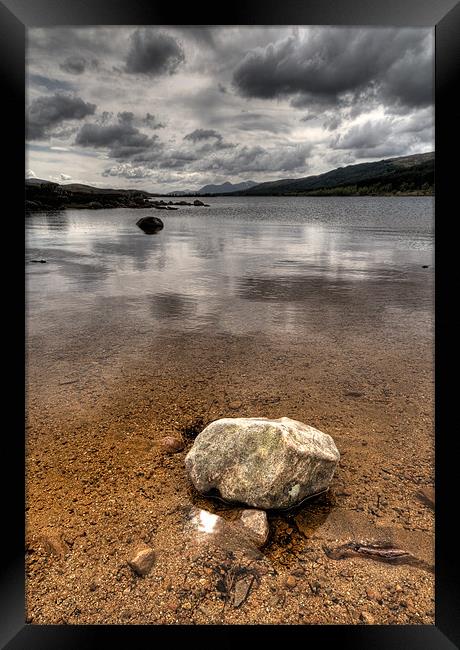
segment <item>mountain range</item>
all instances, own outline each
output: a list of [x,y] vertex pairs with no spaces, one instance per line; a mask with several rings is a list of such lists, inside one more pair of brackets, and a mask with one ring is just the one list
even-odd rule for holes
[[196,195],[209,194],[226,194],[249,189],[257,185],[254,181],[249,180],[234,184],[228,181],[221,184],[212,184],[206,185],[196,191],[190,190],[186,190],[171,192],[166,196],[181,196],[198,194]]
[[[228,182],[218,185],[206,185],[197,191],[178,191],[165,196],[228,196],[306,196],[395,195],[430,195],[434,193],[434,170],[435,156],[434,152],[387,159],[376,162],[356,164],[338,168],[322,174],[300,178],[284,179],[256,184],[253,180],[235,184]],[[98,188],[82,184],[60,184],[35,178],[26,179],[26,209],[31,211],[38,210],[74,208],[143,208],[153,206],[150,197],[166,195],[139,190]]]

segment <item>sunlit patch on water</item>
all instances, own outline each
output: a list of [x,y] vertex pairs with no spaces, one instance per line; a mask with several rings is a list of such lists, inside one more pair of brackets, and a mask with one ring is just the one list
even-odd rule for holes
[[196,546],[210,545],[229,552],[237,553],[243,556],[255,559],[263,559],[262,554],[247,536],[243,528],[237,524],[227,520],[219,515],[215,514],[203,509],[192,506],[186,510],[184,530],[187,538]]
[[198,532],[201,533],[212,534],[217,524],[219,517],[216,515],[211,513],[204,510],[200,510],[192,519],[192,525],[195,525]]

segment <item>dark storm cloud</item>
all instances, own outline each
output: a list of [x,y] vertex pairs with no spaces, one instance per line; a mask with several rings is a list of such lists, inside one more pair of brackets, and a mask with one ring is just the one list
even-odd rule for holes
[[161,168],[172,169],[183,169],[189,166],[201,158],[201,155],[191,152],[173,152],[164,156],[160,159],[155,162],[157,162],[157,166],[161,166]]
[[326,130],[331,131],[333,131],[339,127],[342,122],[342,118],[338,115],[329,115],[323,122],[323,126]]
[[62,70],[71,74],[78,75],[82,74],[87,68],[94,69],[98,67],[98,63],[97,59],[92,59],[88,61],[87,59],[81,56],[69,56],[59,66]]
[[433,137],[433,124],[427,115],[422,114],[416,119],[410,117],[405,120],[396,119],[389,117],[378,120],[370,120],[360,124],[352,126],[347,132],[336,137],[331,144],[332,148],[352,152],[356,158],[378,158],[398,156],[408,152],[412,146],[426,143],[427,149]]
[[[146,126],[151,129],[155,130],[166,127],[165,125],[157,121],[156,117],[150,113],[146,113],[145,117],[138,117],[132,112],[126,111],[117,113],[117,117],[120,123],[127,124],[135,126]],[[105,122],[112,117],[112,113],[107,117],[109,118],[105,117]]]
[[392,132],[392,125],[391,120],[383,120],[385,121],[374,122],[368,121],[362,124],[351,127],[346,134],[338,137],[335,143],[335,148],[340,149],[369,149],[374,148],[380,145],[388,139]]
[[39,97],[32,101],[29,110],[27,129],[27,135],[29,140],[38,140],[43,139],[49,136],[52,129],[65,121],[72,120],[80,120],[89,115],[94,114],[96,108],[95,104],[88,103],[79,97],[73,95],[61,94],[57,93],[51,96],[45,96]]
[[252,132],[263,131],[272,135],[289,131],[290,127],[278,116],[272,116],[261,113],[242,111],[240,113],[226,118],[226,122],[239,130]]
[[198,152],[202,155],[218,150],[231,149],[237,146],[236,144],[224,141],[223,137],[220,133],[213,129],[197,129],[194,131],[185,135],[183,139],[191,142],[198,146]]
[[157,136],[151,137],[144,133],[140,132],[138,128],[132,124],[133,113],[118,113],[118,123],[103,125],[96,123],[90,123],[83,125],[76,137],[75,143],[81,146],[108,149],[111,156],[117,159],[124,159],[135,158],[142,159],[145,154],[159,145]]
[[131,36],[131,46],[126,61],[126,71],[130,73],[139,73],[154,76],[166,74],[173,74],[177,69],[185,60],[185,54],[180,44],[171,36],[162,32],[147,28],[142,28],[135,31]]
[[211,170],[238,175],[243,172],[282,172],[298,170],[305,171],[308,166],[307,158],[313,146],[309,145],[286,146],[280,149],[266,149],[261,146],[248,146],[240,147],[226,155],[220,155],[213,158],[205,159],[196,168],[206,171]]
[[248,53],[234,72],[233,85],[242,96],[268,99],[291,97],[297,106],[306,106],[311,102],[323,102],[333,104],[348,94],[349,101],[356,100],[357,94],[365,92],[363,97],[377,95],[389,102],[401,103],[410,106],[424,106],[432,102],[432,45],[429,30],[399,29],[358,29],[314,28],[303,38],[291,36]]
[[216,131],[212,129],[196,129],[196,130],[184,136],[184,140],[189,140],[193,142],[208,140],[214,137],[218,141],[222,141],[222,135]]
[[146,115],[142,120],[142,124],[152,129],[156,129],[165,128],[165,124],[158,122],[156,117],[150,113],[146,113]]

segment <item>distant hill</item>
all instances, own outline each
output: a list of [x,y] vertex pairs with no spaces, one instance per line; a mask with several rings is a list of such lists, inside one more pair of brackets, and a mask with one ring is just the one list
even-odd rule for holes
[[243,182],[234,184],[228,181],[221,184],[209,184],[202,187],[198,190],[181,190],[168,193],[167,196],[183,196],[228,194],[230,193],[247,190],[258,184],[253,181],[249,180]]
[[203,186],[197,193],[200,194],[224,194],[247,190],[257,185],[254,181],[249,180],[240,183],[232,184],[231,182],[227,182],[217,185],[211,184]]
[[435,156],[434,152],[387,159],[376,162],[364,163],[341,167],[319,175],[293,179],[281,179],[276,181],[261,183],[247,190],[238,192],[239,195],[355,195],[410,194],[432,194],[434,190],[434,166]]
[[27,185],[32,186],[37,185],[46,184],[50,183],[50,181],[42,180],[44,179],[32,178],[27,178],[26,181],[26,187]]
[[153,196],[148,192],[137,190],[116,189],[96,188],[88,185],[78,184],[70,184],[64,185],[40,179],[33,178],[25,180],[26,200],[26,210],[33,211],[73,208],[87,208],[91,209],[124,207],[135,208],[149,207],[151,204],[148,197]]
[[174,191],[166,194],[166,196],[178,197],[181,196],[192,196],[197,194],[199,193],[194,190],[177,190],[179,191]]

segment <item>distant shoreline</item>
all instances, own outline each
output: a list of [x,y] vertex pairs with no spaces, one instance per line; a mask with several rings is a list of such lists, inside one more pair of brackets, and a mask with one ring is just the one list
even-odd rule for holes
[[[26,186],[26,199],[25,204],[26,212],[36,212],[69,209],[112,209],[116,208],[135,209],[157,209],[176,210],[182,207],[199,206],[207,206],[201,199],[210,198],[246,197],[244,198],[277,197],[291,198],[300,197],[343,197],[372,196],[377,198],[387,196],[434,196],[433,188],[425,190],[382,192],[372,192],[360,191],[355,188],[335,188],[299,193],[287,193],[247,194],[236,192],[221,194],[189,194],[174,198],[170,195],[154,194],[132,190],[99,190],[95,188],[88,188],[92,191],[86,191],[68,192],[64,186],[53,183],[45,183],[38,185]],[[187,198],[195,199],[193,203],[186,201]]]
[[206,197],[251,196],[281,196],[285,197],[306,196],[434,196],[434,169],[435,155],[433,151],[368,163],[360,163],[334,169],[321,175],[257,183],[249,188],[216,193],[204,191],[209,187],[228,187],[232,183],[226,183],[220,186],[205,186],[194,193],[188,190],[171,192],[165,194],[132,189],[116,189],[98,188],[88,185],[71,183],[64,185],[35,178],[25,180],[26,210],[31,211],[72,208],[96,209],[105,208],[152,208],[152,198],[169,199],[169,205],[181,205],[170,200],[174,198],[178,199]]

